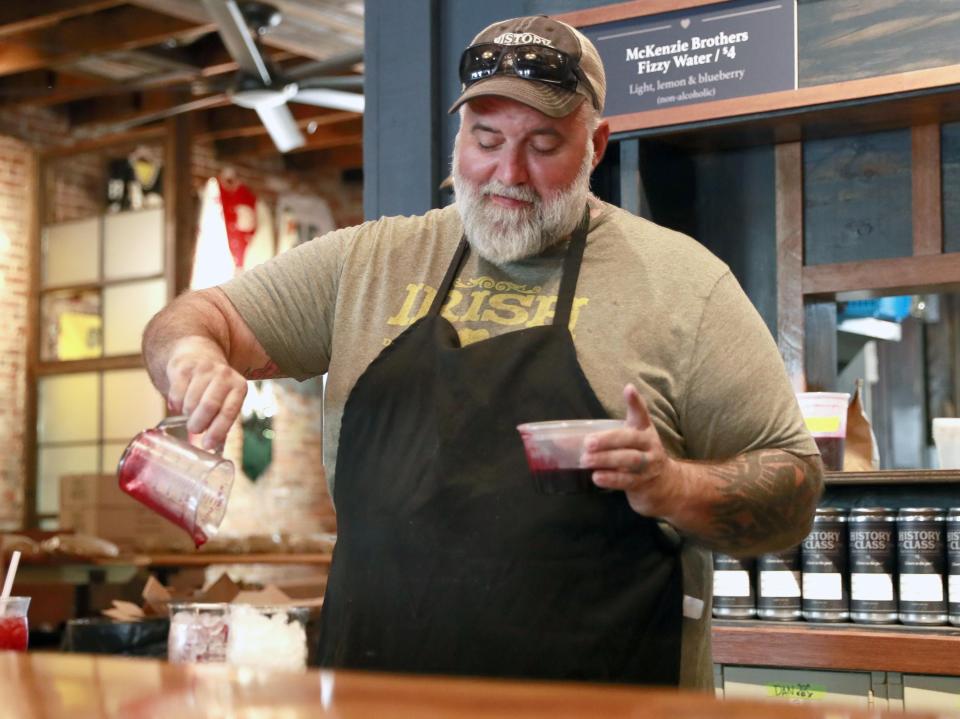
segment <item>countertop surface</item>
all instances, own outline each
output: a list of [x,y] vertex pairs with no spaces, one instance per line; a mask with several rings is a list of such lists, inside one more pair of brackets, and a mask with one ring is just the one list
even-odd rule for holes
[[[458,718],[498,717],[527,718],[620,717],[686,719],[722,719],[772,717],[779,719],[866,719],[880,714],[821,704],[806,705],[736,700],[719,701],[707,694],[668,690],[582,684],[463,679],[315,670],[298,673],[276,673],[217,665],[171,665],[164,661],[111,656],[32,652],[24,653],[0,652],[0,719],[119,717],[126,719],[217,717],[298,719],[302,717],[335,717],[345,719],[377,717]],[[901,719],[933,715],[896,713]]]

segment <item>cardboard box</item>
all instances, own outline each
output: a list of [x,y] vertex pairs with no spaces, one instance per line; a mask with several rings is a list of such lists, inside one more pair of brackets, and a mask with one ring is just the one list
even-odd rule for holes
[[61,529],[71,529],[78,533],[91,535],[112,542],[122,549],[134,551],[192,551],[195,547],[186,532],[137,502],[120,489],[115,475],[66,475],[61,477],[60,488],[60,512],[59,517]]
[[60,509],[94,506],[118,508],[125,508],[137,502],[121,490],[115,474],[79,474],[75,475],[63,475],[60,479]]

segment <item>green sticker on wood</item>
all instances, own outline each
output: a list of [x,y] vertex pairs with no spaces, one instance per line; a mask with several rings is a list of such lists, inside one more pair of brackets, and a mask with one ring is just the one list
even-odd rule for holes
[[804,682],[788,683],[782,683],[774,682],[766,685],[767,695],[771,697],[784,698],[796,701],[810,701],[823,700],[826,696],[827,691],[825,687]]

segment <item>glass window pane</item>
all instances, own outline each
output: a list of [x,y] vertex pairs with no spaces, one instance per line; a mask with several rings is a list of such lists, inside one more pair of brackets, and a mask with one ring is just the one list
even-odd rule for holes
[[37,512],[42,513],[56,513],[59,509],[59,487],[60,477],[64,475],[86,473],[99,473],[99,448],[96,444],[66,447],[41,447],[38,454],[37,483]]
[[78,441],[96,441],[99,437],[98,421],[100,408],[99,395],[99,377],[97,373],[89,372],[39,378],[38,384],[38,407],[37,434],[39,443]]
[[44,294],[41,300],[41,311],[42,319],[40,355],[42,360],[47,361],[94,358],[102,356],[102,345],[100,307],[100,295],[97,290],[80,292],[62,291]]
[[105,442],[101,448],[101,473],[108,474],[114,473],[124,450],[130,442]]
[[142,331],[149,319],[166,304],[166,283],[163,278],[141,282],[136,282],[104,288],[103,292],[104,355],[139,354]]
[[125,212],[106,216],[104,220],[104,278],[110,280],[159,274],[163,272],[164,258],[163,208],[131,212]]
[[99,279],[99,243],[100,221],[99,217],[47,226],[43,232],[41,271],[41,282],[44,287],[95,282]]
[[104,423],[103,436],[108,439],[121,440],[132,438],[137,432],[156,424],[164,417],[164,400],[157,390],[153,387],[144,369],[104,371],[104,391],[103,395],[104,409]]

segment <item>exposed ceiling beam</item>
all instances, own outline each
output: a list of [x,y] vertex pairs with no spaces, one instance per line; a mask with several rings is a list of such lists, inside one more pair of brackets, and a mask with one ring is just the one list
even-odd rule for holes
[[201,24],[171,17],[133,6],[112,7],[98,13],[71,18],[50,27],[27,31],[10,36],[0,46],[0,76],[68,63],[88,55],[120,50],[130,50],[161,43],[184,34],[191,34],[203,30],[215,30],[213,23]]
[[[340,0],[305,0],[301,1],[283,0],[274,0],[284,19],[279,26],[264,34],[259,40],[262,45],[286,49],[305,57],[321,60],[363,47],[362,22],[358,28],[349,11],[342,8]],[[202,3],[197,0],[129,0],[134,4],[195,22],[209,21],[209,17]],[[325,34],[321,42],[318,38],[318,31]]]
[[70,104],[66,110],[72,128],[82,128],[89,125],[123,121],[163,109],[168,109],[197,99],[188,88],[165,89],[165,88],[112,97],[99,98]]
[[336,168],[342,170],[362,168],[363,164],[362,144],[356,144],[347,146],[323,150],[318,150],[295,153],[288,153],[283,156],[284,165],[287,169],[303,171],[313,171],[324,166]]
[[[195,124],[195,137],[200,140],[221,140],[230,138],[262,135],[267,132],[254,111],[236,106],[229,106],[210,110],[197,117]],[[329,125],[357,119],[361,116],[356,113],[318,108],[313,106],[291,103],[289,107],[299,127],[304,130],[312,123],[317,127]]]
[[71,134],[75,137],[81,138],[98,137],[126,131],[133,127],[141,126],[177,115],[227,105],[230,101],[225,94],[217,94],[200,97],[192,97],[189,93],[182,91],[163,91],[164,94],[153,97],[142,106],[132,111],[120,109],[111,114],[102,115],[104,107],[97,108],[98,119],[73,127]]
[[[305,135],[305,145],[291,152],[304,152],[342,147],[352,145],[362,145],[362,118],[357,117],[340,123],[318,127],[314,133]],[[225,160],[232,160],[243,157],[276,153],[276,148],[268,136],[245,137],[214,141],[217,156]]]
[[[216,81],[224,75],[238,71],[237,64],[221,46],[213,52],[192,53],[189,59],[195,67],[191,69],[175,70],[153,74],[128,81],[117,81],[71,73],[65,70],[32,70],[0,78],[0,107],[33,106],[50,106],[105,96],[120,95],[150,89],[207,80]],[[272,63],[282,67],[285,62],[295,56],[286,51],[273,49],[268,55]]]
[[123,4],[125,0],[41,0],[37,2],[9,1],[0,6],[0,37],[48,27],[73,17],[93,13]]

